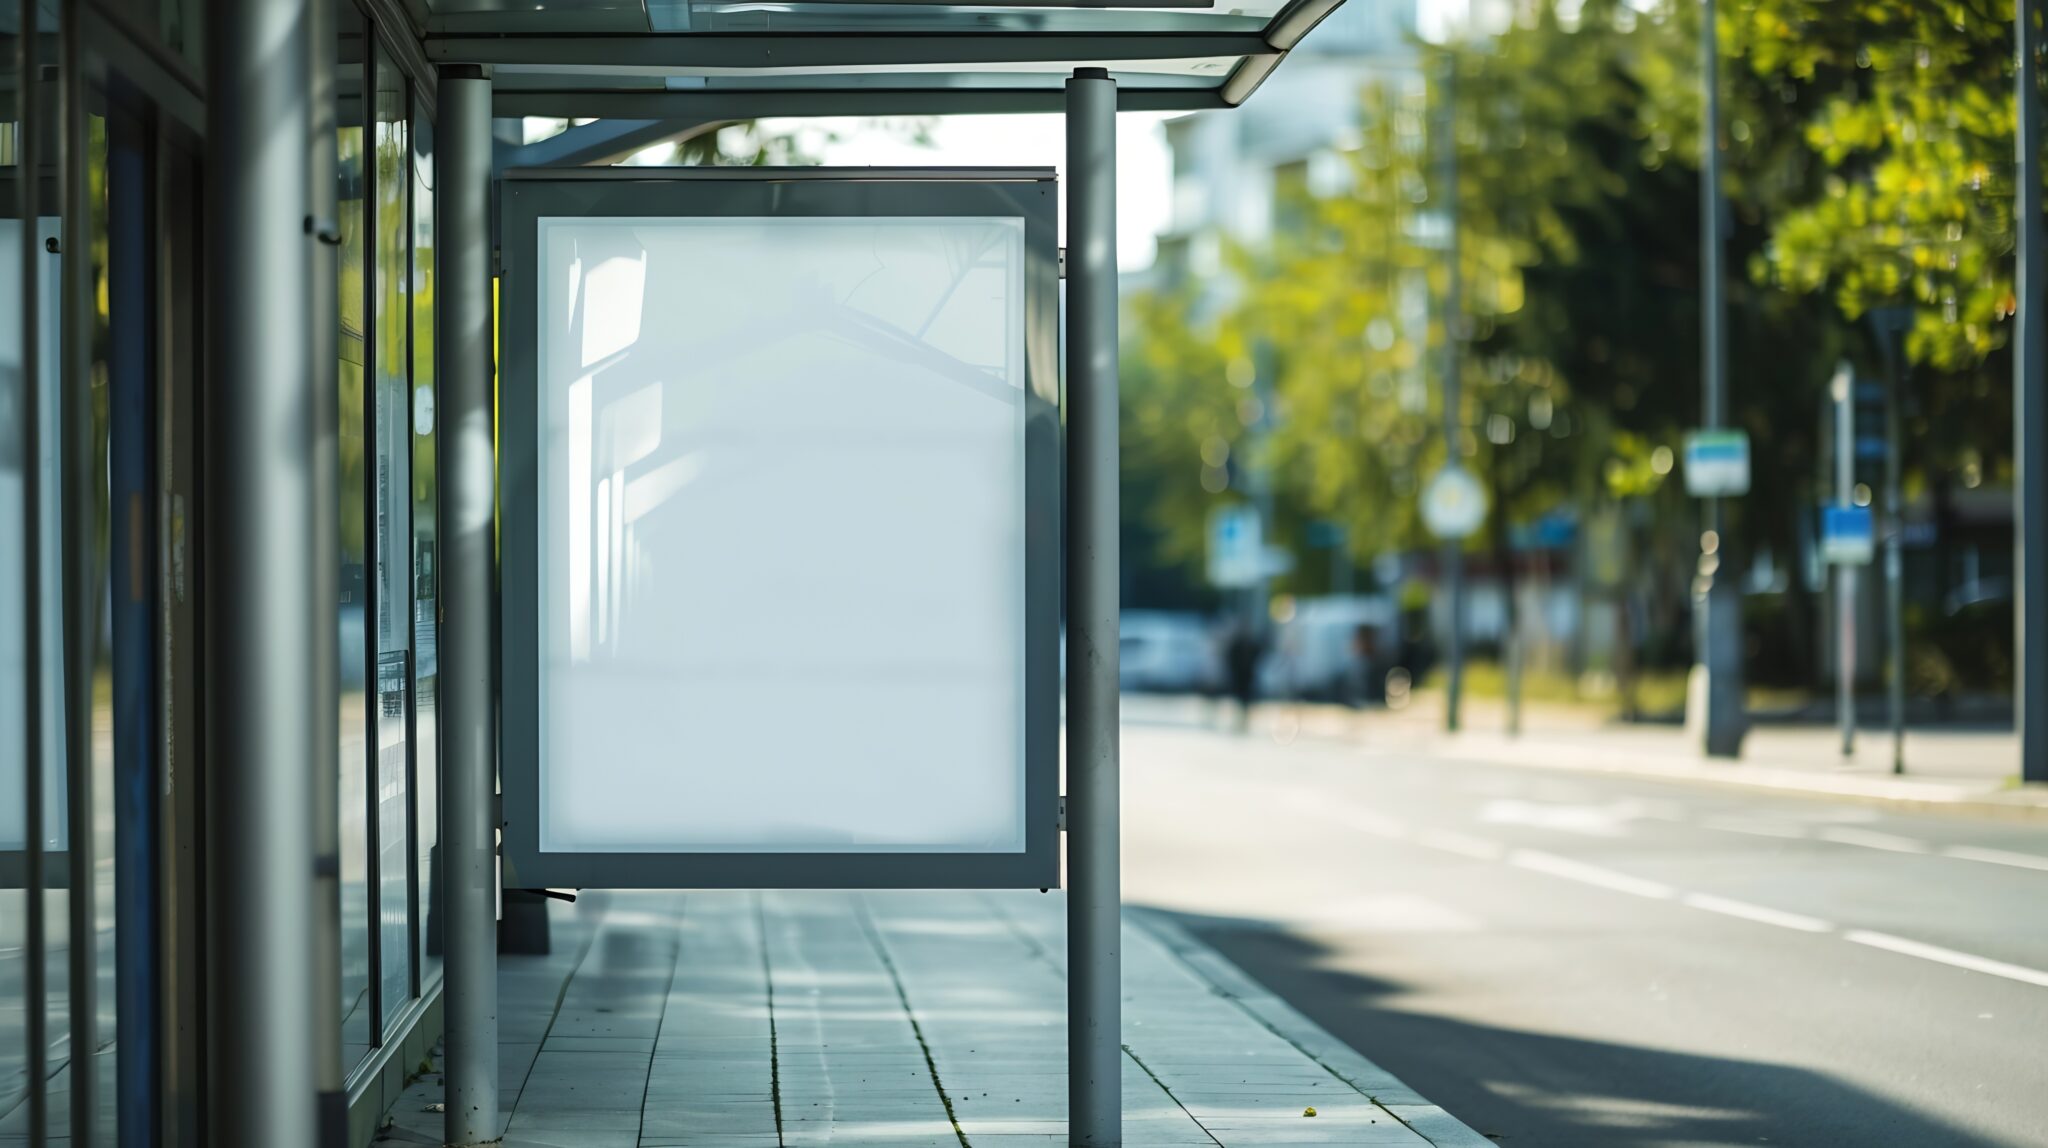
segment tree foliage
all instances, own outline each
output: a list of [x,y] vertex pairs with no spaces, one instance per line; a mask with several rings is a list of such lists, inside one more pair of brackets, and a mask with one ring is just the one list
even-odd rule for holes
[[[1700,8],[1689,0],[1533,0],[1504,34],[1442,47],[1415,46],[1416,67],[1377,75],[1361,94],[1358,137],[1335,155],[1341,179],[1311,188],[1299,169],[1281,169],[1271,241],[1230,255],[1225,276],[1133,301],[1126,381],[1128,478],[1145,486],[1131,508],[1158,532],[1162,560],[1197,561],[1203,520],[1218,501],[1243,496],[1251,436],[1231,364],[1253,362],[1277,415],[1262,458],[1283,521],[1339,520],[1361,560],[1424,543],[1414,510],[1420,482],[1447,457],[1439,429],[1449,218],[1456,215],[1461,404],[1452,451],[1489,481],[1499,503],[1492,544],[1503,548],[1511,528],[1566,506],[1584,514],[1621,499],[1655,502],[1645,551],[1688,557],[1693,505],[1676,492],[1671,453],[1700,416]],[[2014,103],[2011,0],[1722,0],[1718,23],[1731,409],[1754,443],[1756,495],[1733,509],[1740,546],[1791,558],[1819,487],[1821,391],[1844,355],[1875,376],[1885,355],[1870,314],[1881,309],[1905,316],[1909,490],[2009,468]],[[1446,122],[1458,156],[1454,214],[1438,158]]]

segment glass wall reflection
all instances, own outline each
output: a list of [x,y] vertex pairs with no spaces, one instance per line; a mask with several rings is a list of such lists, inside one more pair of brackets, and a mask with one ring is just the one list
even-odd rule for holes
[[[28,638],[32,615],[27,599],[30,451],[45,459],[55,441],[56,359],[46,348],[37,370],[40,441],[32,448],[29,420],[28,302],[23,273],[44,238],[55,235],[54,204],[26,204],[20,153],[21,123],[12,120],[0,125],[0,1140],[24,1133],[27,1127],[29,982],[34,954],[27,944],[32,893],[28,886],[30,750],[26,720],[30,691]],[[42,773],[41,823],[36,834],[47,857],[63,848],[62,772],[47,767]],[[35,325],[44,332],[40,347],[52,347],[55,279],[32,293],[42,313]],[[19,104],[15,70],[0,76],[0,95],[13,115]],[[0,37],[0,60],[14,64],[21,40],[10,27]],[[62,670],[46,637],[40,680]],[[52,551],[40,563],[45,599],[57,570]],[[43,506],[53,507],[50,465],[41,467]],[[45,730],[57,730],[61,713],[54,704],[44,704]],[[42,897],[46,912],[63,913],[62,901]],[[45,694],[45,703],[55,703],[62,695]],[[30,212],[42,218],[24,223]]]
[[[201,344],[192,329],[208,303],[163,239],[197,225],[205,190],[159,166],[181,143],[140,77],[95,78],[85,86],[82,148],[85,215],[60,222],[62,51],[59,0],[0,1],[0,1146],[27,1140],[32,1095],[43,1097],[50,1143],[146,1143],[193,1114],[170,1110],[189,1099],[191,1018],[206,1002],[188,991],[199,957],[187,948],[197,916],[191,850],[200,833],[193,790],[172,786],[174,706],[211,704],[200,676],[170,668],[168,594],[191,610],[204,595],[205,563],[187,561],[188,522],[204,532],[205,510],[164,477],[170,430],[201,417],[171,370]],[[362,11],[344,0],[336,14],[337,300],[337,464],[337,631],[343,1052],[352,1084],[382,1063],[375,1050],[402,1040],[423,992],[438,988],[440,947],[431,906],[438,877],[436,480],[433,408],[432,127],[415,109],[413,83],[384,52]],[[113,0],[99,6],[126,19],[91,33],[156,51],[159,62],[198,64],[199,0]],[[34,769],[27,708],[39,697],[45,758]],[[39,75],[40,116],[25,123],[20,76]],[[72,1110],[89,1080],[94,1101],[74,1140]],[[42,889],[29,888],[30,846],[47,861]],[[90,999],[69,982],[73,965],[91,969]],[[32,41],[10,13],[46,21]],[[30,1049],[30,1015],[44,1018],[44,1036]],[[91,1032],[73,1031],[73,1010],[89,1011]],[[42,794],[33,818],[27,801],[38,777]],[[43,935],[31,944],[32,905]]]
[[413,738],[421,985],[431,988],[441,968],[440,911],[438,716],[438,500],[434,372],[434,166],[432,122],[422,114],[414,119],[413,160],[411,320],[412,338],[412,518],[415,733]]
[[369,55],[367,25],[361,13],[345,2],[338,13],[339,33],[335,82],[337,91],[339,336],[338,345],[340,578],[337,623],[340,629],[340,746],[342,1002],[344,1065],[351,1070],[367,1055],[375,1039],[371,986],[370,805],[370,713],[367,701],[369,665],[367,542],[366,384],[369,328],[368,239],[365,202],[370,178],[365,99]]
[[87,168],[90,210],[92,281],[90,396],[86,409],[88,455],[78,473],[84,476],[83,505],[67,506],[67,513],[82,517],[87,524],[86,559],[80,582],[69,589],[94,605],[82,626],[91,655],[88,744],[83,756],[91,771],[91,856],[88,877],[73,868],[72,880],[90,880],[93,938],[93,1042],[88,1053],[74,1032],[71,1053],[74,1072],[80,1055],[90,1056],[95,1110],[95,1144],[114,1144],[116,1139],[117,911],[115,849],[114,653],[111,642],[110,528],[113,512],[109,483],[111,317],[110,313],[107,122],[95,114],[88,117]]
[[371,607],[376,655],[376,796],[379,970],[384,1017],[391,1018],[408,1005],[412,997],[411,812],[408,742],[411,690],[411,463],[410,328],[407,289],[411,272],[407,197],[411,185],[408,87],[380,40],[376,51],[373,197],[375,246],[372,331],[375,344],[371,489]]

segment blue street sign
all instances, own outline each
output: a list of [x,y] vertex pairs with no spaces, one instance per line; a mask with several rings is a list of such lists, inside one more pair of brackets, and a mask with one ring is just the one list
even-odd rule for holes
[[1868,506],[1824,506],[1821,511],[1821,550],[1824,561],[1833,564],[1859,565],[1870,563],[1874,550],[1874,516]]

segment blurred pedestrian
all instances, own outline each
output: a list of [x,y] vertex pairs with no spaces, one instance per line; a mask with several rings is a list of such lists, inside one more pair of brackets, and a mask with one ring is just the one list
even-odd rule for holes
[[1257,626],[1248,620],[1240,619],[1233,623],[1226,643],[1225,658],[1230,691],[1238,704],[1238,724],[1240,732],[1248,730],[1257,684],[1257,670],[1264,648]]
[[1378,659],[1376,630],[1370,625],[1361,623],[1356,626],[1351,635],[1343,679],[1344,703],[1355,709],[1361,709],[1379,699],[1375,687]]

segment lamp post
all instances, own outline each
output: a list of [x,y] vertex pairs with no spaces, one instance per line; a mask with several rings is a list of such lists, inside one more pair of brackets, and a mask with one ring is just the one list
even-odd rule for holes
[[[1705,754],[1712,757],[1738,757],[1745,730],[1742,649],[1741,599],[1734,574],[1721,499],[1709,496],[1704,503],[1699,569],[1695,582],[1697,671],[1706,677],[1701,697]],[[1701,180],[1702,429],[1721,429],[1726,423],[1726,339],[1723,270],[1725,215],[1720,169],[1717,29],[1715,0],[1701,0],[1700,58],[1703,107],[1701,135]]]

